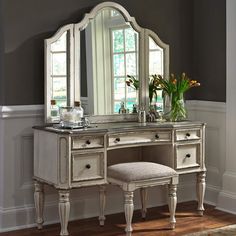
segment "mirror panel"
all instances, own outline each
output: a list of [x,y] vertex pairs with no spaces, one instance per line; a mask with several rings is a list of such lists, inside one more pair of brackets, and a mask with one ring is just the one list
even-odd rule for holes
[[133,105],[138,106],[138,94],[133,88],[126,86],[127,75],[132,75],[138,78],[139,68],[139,33],[133,29],[129,22],[128,23],[120,12],[113,8],[104,8],[96,14],[96,16],[91,20],[89,22],[85,28],[79,32],[80,36],[80,50],[81,86],[81,97],[87,97],[87,114],[92,115],[108,115],[121,113],[121,104],[124,104],[125,112],[122,113],[132,113]]
[[[158,75],[164,75],[164,51],[154,40],[151,36],[148,37],[149,49],[149,76],[151,80],[151,75],[157,74]],[[162,94],[162,90],[161,89],[156,91],[156,95],[152,100],[150,106],[157,111],[163,111],[164,109],[163,98]]]
[[50,51],[51,57],[51,88],[51,100],[55,100],[57,105],[60,106],[66,106],[67,104],[67,60],[68,62],[67,53],[67,32],[64,32],[61,37],[53,43],[52,42]]
[[[160,74],[168,79],[169,65],[169,46],[161,41],[157,35],[152,31],[148,29],[141,28],[136,22],[122,6],[114,2],[104,2],[99,4],[89,13],[85,15],[82,21],[76,24],[72,24],[66,25],[61,28],[50,38],[45,40],[45,117],[47,123],[59,121],[59,115],[55,116],[55,105],[50,105],[56,103],[56,107],[67,106],[73,106],[75,101],[81,101],[86,114],[90,115],[90,118],[98,122],[113,121],[137,121],[136,109],[144,109],[148,112],[150,108],[149,93],[148,85],[151,74]],[[157,100],[153,100],[150,104],[155,103],[159,110],[163,110],[163,103],[161,96],[161,91],[157,90]],[[128,75],[134,77],[138,86],[130,86],[128,82],[129,78]]]

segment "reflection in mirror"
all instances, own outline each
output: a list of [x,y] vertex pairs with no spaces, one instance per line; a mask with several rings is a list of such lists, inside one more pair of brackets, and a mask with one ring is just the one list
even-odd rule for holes
[[138,60],[139,56],[139,35],[125,19],[121,13],[113,8],[104,8],[91,20],[84,30],[80,31],[80,54],[81,60],[80,64],[81,86],[81,97],[88,97],[88,106],[87,113],[90,115],[101,115],[125,113],[132,113],[133,109],[138,103],[138,94],[136,90],[131,87],[126,86],[127,75],[132,75],[139,79],[139,64]]
[[67,55],[67,32],[64,32],[61,37],[53,43],[52,42],[50,51],[51,57],[51,96],[51,100],[55,100],[56,101],[56,105],[60,107],[62,106],[66,106],[67,104]]
[[[153,38],[149,36],[149,78],[150,76],[155,74],[163,76],[164,74],[164,70],[163,63],[164,61],[163,48],[159,47],[153,39]],[[164,107],[163,106],[163,100],[162,91],[161,89],[156,91],[156,95],[155,99],[153,96],[153,98],[150,105],[155,107],[155,110],[159,111],[163,111]]]

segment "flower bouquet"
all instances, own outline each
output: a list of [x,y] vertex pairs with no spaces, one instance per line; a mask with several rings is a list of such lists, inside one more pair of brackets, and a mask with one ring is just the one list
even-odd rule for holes
[[190,80],[190,78],[184,73],[182,73],[181,76],[176,76],[172,73],[169,80],[164,79],[161,75],[152,75],[152,77],[156,82],[162,89],[163,91],[163,96],[168,95],[170,99],[171,103],[171,110],[164,114],[164,115],[167,120],[174,121],[180,121],[186,119],[187,115],[187,113],[184,104],[184,93],[191,88],[200,86],[200,83],[195,80]]

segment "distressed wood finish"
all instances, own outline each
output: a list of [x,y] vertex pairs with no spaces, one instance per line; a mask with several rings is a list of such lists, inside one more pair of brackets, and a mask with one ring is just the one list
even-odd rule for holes
[[[205,143],[205,124],[198,122],[186,122],[172,123],[168,122],[162,123],[150,123],[142,124],[134,122],[128,123],[118,123],[96,124],[93,128],[81,130],[64,130],[51,127],[34,127],[34,179],[38,181],[37,183],[46,183],[52,185],[57,189],[64,190],[69,192],[71,188],[76,188],[89,186],[102,185],[107,183],[107,152],[112,160],[112,151],[116,149],[121,149],[125,148],[125,152],[119,158],[114,155],[118,163],[120,158],[124,161],[129,158],[129,154],[128,150],[133,147],[139,148],[138,156],[139,160],[155,162],[169,166],[174,169],[180,174],[194,173],[198,173],[197,181],[197,198],[199,202],[198,211],[202,215],[204,211],[203,203],[205,190],[205,174],[206,170],[205,165],[204,147]],[[35,198],[38,215],[39,229],[42,221],[41,199],[42,193],[37,190],[35,194]],[[145,184],[137,182],[135,188],[143,188],[156,185],[156,182],[148,181]],[[104,211],[101,215],[100,224],[103,224]],[[101,202],[105,202],[102,192],[100,192]],[[145,196],[143,204],[143,217],[145,209]],[[134,191],[127,188],[126,191]],[[67,233],[65,228],[63,232]]]

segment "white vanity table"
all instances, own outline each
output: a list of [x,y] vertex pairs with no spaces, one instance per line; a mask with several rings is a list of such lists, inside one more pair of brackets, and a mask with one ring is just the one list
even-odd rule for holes
[[[38,228],[42,228],[43,218],[43,206],[44,198],[43,185],[48,184],[53,186],[58,190],[59,196],[59,212],[61,223],[61,235],[68,235],[67,227],[70,209],[70,190],[74,188],[106,184],[106,172],[107,166],[112,160],[112,150],[124,148],[125,151],[123,155],[127,157],[127,161],[129,161],[128,149],[138,147],[140,153],[136,160],[150,161],[163,164],[171,167],[176,170],[179,174],[197,173],[197,185],[198,211],[202,216],[204,209],[203,204],[205,189],[205,172],[206,174],[204,153],[205,145],[205,125],[200,122],[186,122],[173,123],[169,122],[157,123],[149,123],[143,124],[134,122],[124,123],[115,123],[97,124],[97,127],[74,131],[57,129],[50,127],[34,127],[34,168],[35,190],[35,203],[36,207]],[[119,160],[114,161],[119,162]]]
[[[169,122],[137,123],[138,119],[137,113],[130,114],[118,114],[120,102],[130,111],[132,106],[140,108],[144,113],[149,111],[149,77],[153,74],[159,74],[168,80],[169,72],[169,46],[163,42],[153,31],[139,26],[133,17],[119,4],[112,2],[104,2],[99,4],[78,23],[65,25],[58,30],[52,37],[45,40],[45,123],[52,123],[59,120],[59,117],[54,117],[52,112],[51,101],[55,99],[57,106],[73,106],[76,101],[87,101],[86,110],[92,127],[72,130],[48,126],[34,127],[34,168],[36,219],[38,227],[42,229],[44,197],[43,184],[49,184],[56,188],[59,194],[59,211],[61,226],[61,235],[68,235],[67,227],[70,209],[70,190],[74,188],[102,185],[107,184],[107,166],[117,163],[135,161],[150,161],[166,165],[176,170],[179,174],[196,173],[197,177],[197,187],[198,211],[201,216],[204,210],[203,203],[205,188],[205,124],[201,122],[186,121],[173,123]],[[138,90],[126,86],[127,75],[134,76],[138,81]],[[154,99],[155,105],[159,106],[158,99]],[[163,104],[164,109],[169,107]]]

